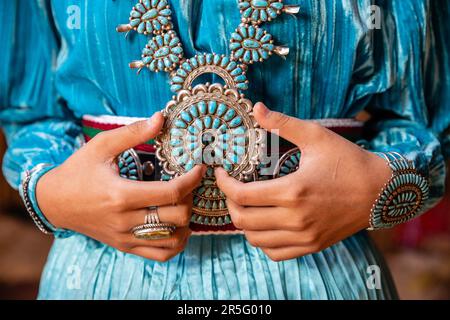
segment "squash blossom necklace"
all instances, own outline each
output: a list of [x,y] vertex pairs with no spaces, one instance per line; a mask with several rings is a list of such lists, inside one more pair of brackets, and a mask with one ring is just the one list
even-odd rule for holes
[[[117,29],[118,33],[133,31],[151,37],[143,51],[141,60],[130,63],[131,68],[141,69],[145,67],[155,72],[164,71],[170,73],[170,89],[175,95],[162,112],[165,118],[165,123],[161,134],[156,140],[156,155],[162,169],[161,176],[163,180],[168,180],[188,172],[197,164],[205,163],[208,167],[206,174],[199,188],[194,191],[192,224],[208,226],[208,230],[231,230],[233,226],[226,205],[226,196],[216,185],[213,168],[220,165],[233,177],[242,181],[256,180],[257,168],[264,144],[265,132],[259,128],[252,114],[253,105],[251,101],[245,98],[242,92],[249,88],[246,73],[249,64],[266,61],[273,53],[282,56],[289,54],[289,48],[274,46],[273,36],[259,26],[264,23],[271,21],[283,13],[295,14],[299,12],[299,6],[286,5],[280,0],[238,0],[238,6],[242,15],[241,23],[231,35],[229,48],[231,55],[221,55],[214,53],[200,53],[189,59],[185,58],[183,47],[171,21],[172,10],[167,0],[140,0],[132,9],[128,24],[120,25]],[[194,81],[203,74],[217,74],[225,83],[206,83],[193,86]]]

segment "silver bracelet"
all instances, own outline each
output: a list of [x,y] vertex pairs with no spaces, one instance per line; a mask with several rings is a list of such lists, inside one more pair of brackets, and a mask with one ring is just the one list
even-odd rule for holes
[[413,162],[396,152],[390,152],[388,153],[376,153],[385,159],[392,170],[392,175],[389,181],[385,184],[371,210],[369,221],[370,226],[367,230],[373,230],[389,228],[408,221],[419,215],[422,211],[424,202],[429,198],[429,183],[427,179],[418,173]]
[[48,165],[41,165],[32,170],[26,170],[25,177],[22,183],[22,198],[26,209],[28,213],[39,230],[45,234],[50,235],[54,233],[42,220],[36,212],[30,200],[29,194],[28,190],[30,181],[32,177],[32,173],[43,168]]

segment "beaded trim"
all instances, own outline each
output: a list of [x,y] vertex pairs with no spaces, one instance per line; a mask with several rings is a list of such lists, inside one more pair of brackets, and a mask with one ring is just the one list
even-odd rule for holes
[[424,203],[429,198],[429,183],[427,179],[418,173],[413,162],[396,152],[391,152],[387,153],[376,153],[386,160],[393,173],[390,179],[384,186],[372,208],[369,221],[370,226],[367,230],[374,230],[378,229],[389,228],[408,221],[420,214]]

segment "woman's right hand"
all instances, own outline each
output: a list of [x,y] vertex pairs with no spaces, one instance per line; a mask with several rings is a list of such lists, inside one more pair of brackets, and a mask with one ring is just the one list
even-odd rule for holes
[[[76,152],[61,165],[44,174],[38,181],[36,194],[39,207],[46,217],[55,227],[69,229],[88,236],[123,251],[157,261],[167,261],[184,249],[190,234],[189,226],[192,202],[192,192],[199,184],[206,170],[204,166],[197,166],[188,173],[169,182],[147,182],[127,180],[119,176],[116,161],[117,156],[126,150],[150,140],[159,134],[165,119],[157,112],[151,119],[137,122],[114,130],[100,133]],[[174,224],[178,227],[171,238],[158,240],[139,240],[134,237],[131,228],[144,223],[149,206],[158,206],[158,211],[161,222]]]

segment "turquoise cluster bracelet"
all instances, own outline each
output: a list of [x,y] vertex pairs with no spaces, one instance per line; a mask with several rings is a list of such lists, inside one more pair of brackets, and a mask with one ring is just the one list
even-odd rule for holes
[[418,173],[413,162],[396,152],[391,152],[387,153],[376,153],[386,160],[392,171],[392,175],[390,179],[384,186],[372,208],[369,221],[370,226],[367,230],[373,230],[389,228],[408,221],[419,215],[422,211],[424,202],[428,199],[429,193],[429,183],[427,179]]

